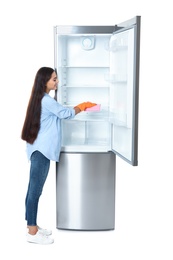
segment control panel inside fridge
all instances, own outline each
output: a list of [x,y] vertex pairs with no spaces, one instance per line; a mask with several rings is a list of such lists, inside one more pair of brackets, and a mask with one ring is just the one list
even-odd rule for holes
[[90,30],[85,28],[85,33],[82,33],[82,26],[79,34],[74,28],[75,33],[70,33],[66,27],[55,28],[55,66],[57,70],[59,80],[58,93],[58,102],[65,106],[73,107],[80,103],[88,101],[100,104],[100,111],[90,112],[85,111],[76,115],[74,119],[66,120],[62,120],[62,151],[79,152],[102,152],[113,151],[125,159],[133,165],[137,165],[137,129],[138,77],[137,68],[139,64],[135,61],[138,59],[139,51],[137,47],[139,39],[137,36],[138,29],[136,25],[136,19],[134,19],[131,26],[119,28],[111,26],[108,33],[101,33],[101,25],[98,29],[99,33],[97,33],[97,27],[95,27],[95,32],[89,33]]

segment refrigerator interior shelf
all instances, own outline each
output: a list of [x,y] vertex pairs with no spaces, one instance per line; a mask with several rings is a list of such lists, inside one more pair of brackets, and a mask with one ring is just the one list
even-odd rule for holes
[[69,147],[68,145],[64,146],[62,145],[61,151],[64,152],[74,152],[79,153],[84,152],[91,153],[95,152],[97,153],[102,152],[106,152],[111,151],[111,148],[109,146],[105,146],[105,144],[101,145],[99,142],[99,144],[95,144],[95,143],[91,145],[88,145],[88,146],[84,143],[80,145],[78,145],[75,143],[76,144],[71,144]]
[[[83,113],[87,113],[82,116],[78,117],[77,116],[73,119],[69,119],[74,122],[75,121],[92,122],[108,122],[110,124],[114,124],[116,126],[127,127],[127,121],[122,118],[122,119],[117,118],[119,117],[112,118],[108,116],[107,117],[105,116],[99,116],[93,115],[95,116],[87,114],[89,112],[81,112]],[[92,111],[91,113],[93,113]],[[130,128],[129,126],[128,128]],[[125,115],[124,116],[125,118]]]
[[[97,122],[95,121],[100,122],[105,122],[103,121],[107,122],[109,121],[107,117],[103,117],[97,116],[99,117],[95,116],[91,116],[87,114],[88,115],[86,115],[79,117],[76,116],[75,118],[71,119],[70,120],[74,122],[75,121],[91,122]],[[89,113],[87,112],[81,112],[84,113]],[[93,113],[92,111],[91,113]]]
[[105,68],[109,68],[109,65],[101,65],[97,64],[95,65],[91,64],[93,65],[87,65],[89,66],[85,65],[81,64],[82,65],[79,64],[77,65],[63,65],[58,67],[60,68],[64,68],[71,69],[76,68],[81,69],[85,69],[89,68],[87,69],[96,68],[100,68],[98,69],[103,68],[104,69]]
[[81,89],[86,88],[109,88],[109,85],[104,85],[106,84],[102,85],[101,84],[99,85],[85,85],[81,84],[83,85],[64,85],[60,87],[65,89],[66,88],[83,88]]

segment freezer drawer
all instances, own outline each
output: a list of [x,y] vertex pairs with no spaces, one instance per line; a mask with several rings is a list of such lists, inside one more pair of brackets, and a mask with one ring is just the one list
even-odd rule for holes
[[62,151],[60,158],[60,162],[56,164],[56,225],[58,229],[81,230],[110,230],[114,229],[115,217],[115,168],[116,159],[115,154],[111,152],[107,153],[63,153]]

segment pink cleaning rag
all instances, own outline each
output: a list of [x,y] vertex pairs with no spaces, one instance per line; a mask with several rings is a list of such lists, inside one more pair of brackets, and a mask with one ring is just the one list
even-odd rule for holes
[[100,111],[100,109],[101,105],[99,104],[98,104],[94,106],[89,108],[86,108],[85,111]]

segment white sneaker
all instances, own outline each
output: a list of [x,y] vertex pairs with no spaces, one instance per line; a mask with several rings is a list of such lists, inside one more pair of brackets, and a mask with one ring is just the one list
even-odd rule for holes
[[47,235],[40,234],[40,232],[38,232],[34,235],[32,235],[28,233],[27,236],[27,242],[39,244],[45,245],[47,244],[51,244],[55,241],[49,236],[45,236]]
[[38,226],[37,225],[39,233],[44,235],[49,236],[52,234],[52,231],[47,229],[44,229]]

